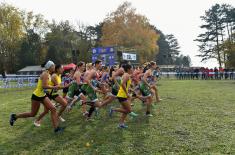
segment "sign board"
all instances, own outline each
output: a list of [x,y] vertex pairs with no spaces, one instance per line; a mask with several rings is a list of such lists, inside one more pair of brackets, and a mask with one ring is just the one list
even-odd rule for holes
[[129,60],[136,61],[136,54],[126,53],[122,53],[123,60]]
[[115,52],[114,47],[98,47],[96,48],[92,48],[92,62],[94,63],[97,59],[101,59],[102,60],[102,64],[105,65],[114,65],[115,61]]
[[92,54],[97,54],[95,55],[104,54],[113,54],[114,52],[114,47],[98,47],[96,48],[92,48]]

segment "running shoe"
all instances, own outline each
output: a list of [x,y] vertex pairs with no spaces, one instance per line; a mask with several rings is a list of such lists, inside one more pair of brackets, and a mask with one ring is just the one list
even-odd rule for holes
[[64,122],[67,121],[60,116],[59,118],[61,122]]
[[154,115],[150,114],[146,114],[147,117],[152,117]]
[[88,116],[89,112],[87,112],[87,111],[82,114],[82,115],[86,117]]
[[65,127],[58,127],[53,131],[56,133],[62,133],[65,129]]
[[35,120],[34,123],[34,124],[36,127],[40,127],[41,126],[40,122],[39,122]]
[[161,102],[162,100],[163,99],[159,99],[158,101],[157,99],[157,102]]
[[112,117],[112,115],[114,111],[112,107],[110,107],[109,112],[109,117]]
[[13,126],[15,121],[16,121],[17,117],[16,119],[16,114],[11,114],[10,117],[10,121],[9,121],[11,126]]
[[128,126],[124,124],[120,124],[119,123],[118,128],[124,129],[128,128]]
[[139,115],[133,112],[132,112],[128,114],[133,117],[137,117]]

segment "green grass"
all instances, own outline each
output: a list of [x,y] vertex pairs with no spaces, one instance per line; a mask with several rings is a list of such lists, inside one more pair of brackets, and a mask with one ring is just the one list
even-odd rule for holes
[[[0,113],[0,154],[102,154],[106,155],[121,154],[148,154],[235,154],[235,98],[234,94],[235,86],[235,81],[190,81],[162,80],[159,84],[160,95],[164,99],[153,111],[154,117],[150,118],[144,117],[144,110],[141,104],[137,103],[133,108],[135,112],[139,113],[138,118],[132,119],[128,119],[128,129],[124,130],[117,129],[119,114],[114,114],[114,117],[109,119],[107,109],[101,109],[99,117],[94,117],[95,120],[91,122],[84,121],[81,114],[81,109],[74,108],[71,113],[63,115],[67,121],[62,124],[67,127],[64,133],[57,135],[53,134],[49,115],[45,118],[41,127],[37,128],[32,125],[33,118],[17,120],[14,127],[9,127],[9,114],[12,112],[22,112],[30,110],[30,98],[32,90],[28,89],[21,91],[5,91],[0,93],[1,104]],[[86,142],[90,142],[90,147],[86,147]],[[112,103],[113,106],[118,106],[118,103]]]

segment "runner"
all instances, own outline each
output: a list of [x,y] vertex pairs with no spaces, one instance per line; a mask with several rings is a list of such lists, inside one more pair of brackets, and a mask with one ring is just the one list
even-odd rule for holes
[[81,88],[84,92],[86,96],[87,95],[90,100],[91,101],[85,103],[90,103],[91,107],[90,108],[89,113],[87,118],[89,119],[94,111],[95,111],[95,107],[101,107],[101,103],[99,101],[97,97],[96,92],[98,92],[102,93],[102,91],[97,87],[99,87],[99,83],[98,82],[96,86],[92,85],[95,83],[91,81],[95,80],[95,81],[99,78],[98,71],[102,66],[102,61],[100,60],[96,60],[95,64],[94,64],[95,66],[89,70],[86,71],[84,75],[84,82]]
[[[61,106],[59,111],[58,116],[61,122],[65,122],[65,121],[61,116],[67,105],[67,101],[60,95],[59,95],[57,90],[51,89],[49,89],[47,93],[47,97],[48,96],[50,100],[53,100],[60,104]],[[51,78],[51,82],[49,82],[49,85],[53,86],[57,86],[61,88],[62,89],[68,86],[63,86],[61,85],[62,81],[61,79],[61,75],[64,71],[63,66],[59,64],[60,65],[56,65],[55,70],[55,74],[54,72]],[[34,125],[38,127],[41,125],[42,118],[47,114],[48,114],[49,110],[49,109],[45,107],[44,110],[44,112],[40,114],[40,116],[34,121]]]
[[74,75],[74,77],[73,77],[76,82],[77,86],[74,83],[73,89],[70,90],[72,91],[76,91],[74,92],[70,92],[69,96],[68,94],[69,99],[74,98],[75,96],[75,100],[77,98],[77,100],[72,101],[70,104],[70,108],[71,107],[78,101],[81,100],[82,106],[82,112],[84,116],[88,114],[88,112],[86,110],[86,106],[85,101],[86,103],[86,98],[84,94],[83,93],[81,88],[83,83],[84,77],[82,76],[84,72],[85,68],[85,63],[81,61],[81,62],[78,63],[76,71]]
[[[69,73],[62,78],[64,80],[62,80],[65,86],[66,85],[71,85],[69,84],[73,81],[73,77],[75,72],[75,68],[71,68],[69,71]],[[63,98],[65,98],[68,92],[68,88],[70,87],[66,87],[64,88],[63,89]]]
[[49,83],[51,79],[50,73],[51,75],[55,70],[55,66],[53,62],[52,61],[48,61],[48,62],[42,65],[43,68],[44,66],[46,70],[40,75],[37,86],[35,90],[32,95],[31,100],[31,111],[29,112],[18,114],[11,114],[10,119],[10,125],[13,126],[15,122],[18,118],[22,118],[35,117],[38,112],[40,107],[40,103],[42,103],[44,106],[45,107],[50,110],[51,114],[51,118],[52,124],[54,128],[54,132],[56,133],[61,132],[65,129],[61,127],[59,127],[58,118],[58,116],[55,108],[49,98],[47,97],[45,91],[44,93],[44,89],[51,89],[58,90],[60,87],[58,85],[54,86],[50,86]]
[[110,109],[110,115],[111,117],[113,112],[118,112],[122,113],[122,115],[120,119],[120,122],[118,126],[120,128],[126,128],[129,126],[125,125],[125,121],[128,114],[131,113],[131,98],[129,93],[129,89],[131,85],[131,78],[130,78],[133,71],[132,66],[129,64],[127,64],[123,66],[123,68],[125,72],[122,78],[121,86],[120,87],[117,96],[120,103],[122,107],[123,108],[116,108]]
[[157,87],[156,82],[157,84],[157,80],[159,77],[159,71],[160,73],[159,67],[156,67],[156,69],[154,69],[152,73],[153,75],[151,79],[150,80],[150,84],[152,89],[152,93],[154,94],[156,98],[156,102],[159,102],[163,99],[160,99],[160,98]]
[[145,98],[145,104],[147,105],[146,112],[146,116],[152,117],[151,116],[153,115],[150,112],[152,101],[152,96],[151,91],[152,87],[150,83],[152,81],[153,75],[153,70],[155,70],[157,66],[156,67],[156,63],[152,61],[148,66],[149,69],[145,72],[141,82],[140,83],[140,90],[142,94]]

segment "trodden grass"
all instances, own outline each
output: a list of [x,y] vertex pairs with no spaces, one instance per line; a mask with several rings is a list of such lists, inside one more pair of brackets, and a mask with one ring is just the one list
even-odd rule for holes
[[[30,110],[30,98],[32,90],[28,89],[21,91],[1,91],[0,96],[0,154],[96,154],[108,155],[119,154],[131,154],[135,155],[140,154],[215,154],[235,154],[235,98],[234,94],[235,86],[235,81],[199,81],[195,80],[189,81],[165,80],[160,80],[159,85],[160,95],[164,100],[153,109],[154,116],[150,118],[144,117],[144,110],[141,103],[137,102],[133,108],[139,115],[138,117],[133,119],[129,118],[127,123],[130,128],[123,130],[117,128],[118,121],[120,115],[115,113],[113,117],[109,119],[108,112],[108,107],[100,110],[100,114],[96,117],[94,115],[94,121],[88,122],[84,120],[81,113],[81,109],[75,107],[70,114],[65,113],[63,117],[67,120],[62,125],[67,127],[64,133],[57,135],[53,133],[49,115],[44,119],[41,127],[37,128],[33,126],[33,118],[17,120],[14,127],[9,127],[9,114],[13,112],[22,112]],[[120,106],[116,101],[112,106]]]

